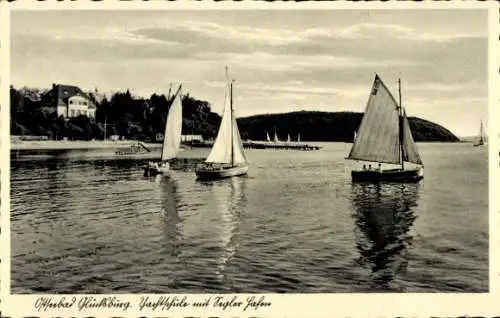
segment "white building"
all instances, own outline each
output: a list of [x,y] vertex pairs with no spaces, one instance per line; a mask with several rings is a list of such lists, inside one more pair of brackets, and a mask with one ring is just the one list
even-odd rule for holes
[[84,93],[81,89],[75,86],[67,85],[53,84],[53,88],[42,96],[42,101],[44,105],[44,108],[50,111],[57,111],[57,115],[67,118],[77,117],[83,115],[91,118],[95,118],[96,106],[88,94]]

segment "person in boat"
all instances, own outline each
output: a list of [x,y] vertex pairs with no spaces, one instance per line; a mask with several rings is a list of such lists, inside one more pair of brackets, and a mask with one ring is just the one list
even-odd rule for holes
[[371,164],[368,165],[368,170],[372,170]]
[[366,170],[366,165],[363,165],[363,170]]
[[382,172],[382,168],[381,163],[378,163],[378,170],[377,168],[378,172]]

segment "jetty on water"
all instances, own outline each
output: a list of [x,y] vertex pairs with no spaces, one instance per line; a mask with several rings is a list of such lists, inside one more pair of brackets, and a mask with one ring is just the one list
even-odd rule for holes
[[[278,143],[273,142],[251,141],[242,142],[244,148],[253,149],[263,149],[286,150],[311,151],[319,150],[322,148],[319,146],[300,143],[289,142],[291,143],[284,142]],[[193,143],[189,143],[186,145],[196,148],[211,148],[214,144],[211,142],[195,142]]]

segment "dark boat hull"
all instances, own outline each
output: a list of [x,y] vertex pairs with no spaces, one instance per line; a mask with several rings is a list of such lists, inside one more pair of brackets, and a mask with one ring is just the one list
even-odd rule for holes
[[249,166],[247,165],[242,165],[240,166],[229,167],[210,169],[211,168],[202,167],[196,170],[195,172],[198,180],[214,180],[228,178],[247,174]]
[[384,170],[380,171],[374,170],[357,170],[351,172],[352,180],[354,182],[371,182],[375,183],[382,182],[418,182],[423,179],[423,175],[420,169],[411,169],[407,170],[395,169],[390,170]]

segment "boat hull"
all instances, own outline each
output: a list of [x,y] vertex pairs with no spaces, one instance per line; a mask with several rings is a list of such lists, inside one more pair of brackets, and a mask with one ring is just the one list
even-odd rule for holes
[[247,174],[249,167],[248,165],[240,165],[242,166],[229,167],[211,168],[205,167],[197,168],[195,172],[198,180],[212,180],[228,178],[235,176],[243,175]]
[[147,177],[161,175],[167,176],[170,175],[170,168],[168,164],[167,165],[155,166],[151,164],[147,164],[143,169],[144,169],[144,176]]
[[418,182],[423,179],[423,172],[421,168],[411,169],[406,170],[398,169],[384,170],[380,171],[374,170],[355,170],[351,172],[352,180],[354,182],[370,182],[374,183],[383,182]]

